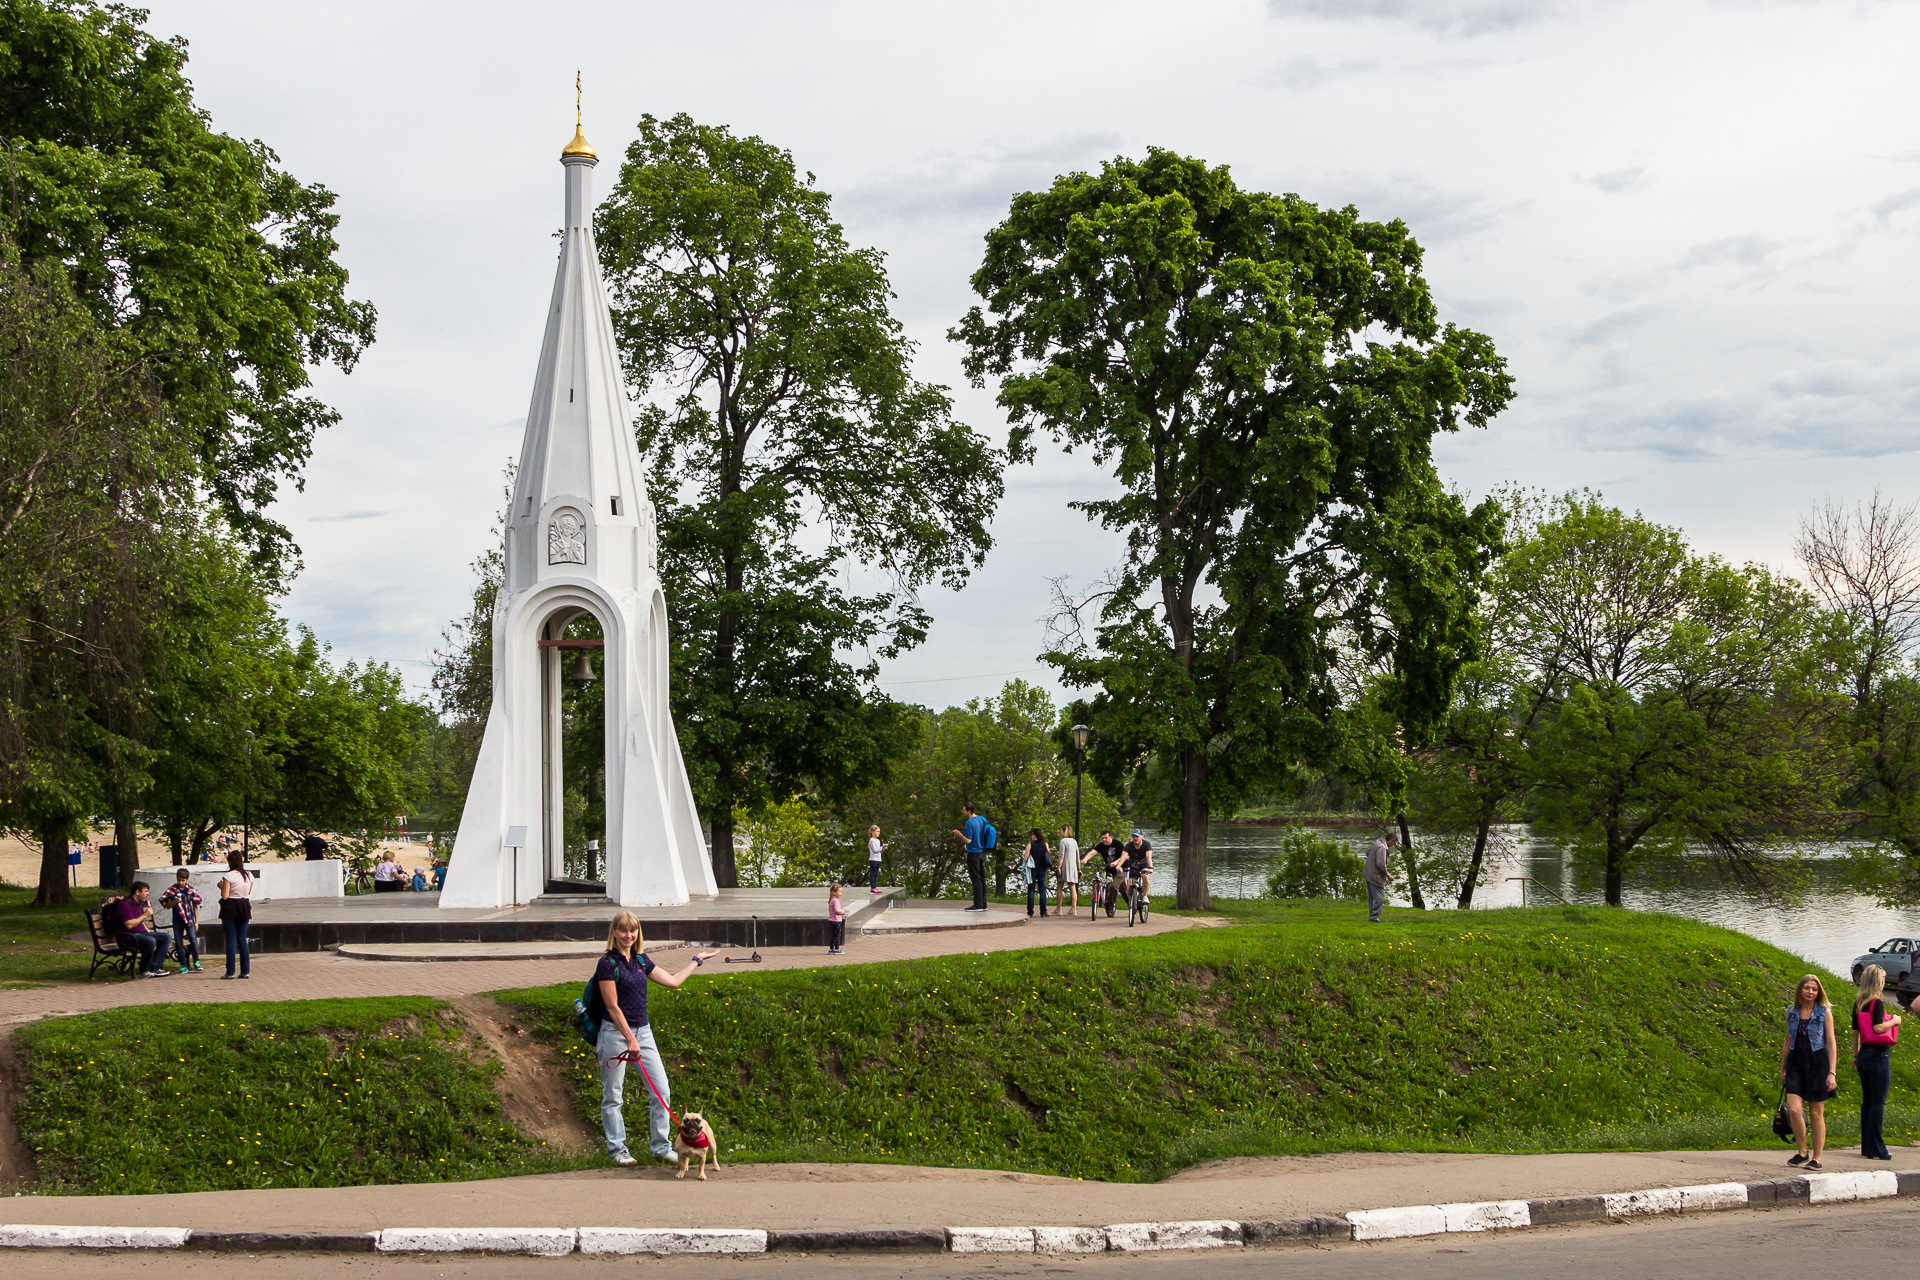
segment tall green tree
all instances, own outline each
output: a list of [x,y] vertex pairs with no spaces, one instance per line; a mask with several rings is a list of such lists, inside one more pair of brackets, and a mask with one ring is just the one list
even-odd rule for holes
[[154,621],[164,606],[171,541],[168,523],[184,502],[177,447],[136,344],[98,323],[74,295],[59,264],[24,265],[0,233],[0,549],[0,828],[33,839],[43,849],[37,902],[68,902],[67,843],[93,814],[114,808],[144,784],[148,755],[140,743],[146,673],[159,639]]
[[[627,377],[646,408],[637,429],[657,509],[661,569],[674,626],[673,709],[698,802],[710,815],[716,880],[734,885],[732,814],[809,790],[830,801],[874,780],[911,743],[909,714],[878,692],[875,664],[856,655],[892,655],[921,642],[928,619],[912,593],[930,581],[958,587],[988,548],[987,521],[1002,492],[998,461],[983,439],[953,418],[947,390],[912,377],[913,346],[891,312],[892,295],[879,252],[849,245],[823,193],[783,149],[684,117],[644,119],[595,226]],[[848,563],[879,569],[891,586],[866,596],[840,589],[834,578]],[[802,532],[824,526],[827,546],[803,551]]]
[[1429,448],[1436,433],[1484,424],[1508,403],[1512,383],[1487,337],[1440,322],[1421,272],[1422,251],[1402,222],[1367,223],[1354,212],[1237,188],[1226,168],[1156,149],[1015,197],[1007,218],[990,232],[973,288],[984,300],[955,329],[975,384],[998,378],[1014,458],[1031,457],[1035,432],[1092,452],[1120,480],[1120,495],[1073,504],[1127,539],[1127,556],[1093,602],[1064,601],[1059,642],[1047,656],[1070,685],[1094,688],[1105,761],[1159,755],[1177,772],[1180,907],[1207,907],[1206,832],[1208,815],[1336,748],[1339,701],[1330,678],[1341,636],[1394,659],[1396,699],[1411,722],[1446,706],[1452,673],[1472,652],[1472,602],[1498,533],[1498,511],[1491,503],[1469,510],[1439,482]]
[[1568,496],[1502,560],[1496,579],[1501,627],[1498,645],[1521,666],[1521,699],[1543,706],[1526,754],[1537,826],[1568,838],[1577,862],[1601,873],[1609,905],[1621,906],[1626,873],[1650,853],[1703,845],[1731,875],[1762,885],[1775,881],[1779,866],[1765,855],[1768,836],[1778,833],[1816,834],[1831,827],[1841,762],[1824,726],[1838,695],[1817,611],[1804,588],[1759,566],[1736,567],[1691,553],[1680,533],[1581,496]]
[[215,132],[185,76],[186,41],[157,39],[144,30],[145,11],[83,0],[0,0],[0,125],[7,214],[26,263],[60,262],[99,323],[125,332],[135,341],[194,460],[196,478],[269,570],[285,569],[293,552],[285,529],[266,513],[283,482],[298,479],[317,432],[338,414],[308,392],[311,366],[329,363],[348,371],[374,333],[374,309],[347,297],[347,273],[336,259],[334,195],[284,172],[271,148]]
[[1890,906],[1920,903],[1920,672],[1914,664],[1920,653],[1920,506],[1890,502],[1877,491],[1868,502],[1850,508],[1828,500],[1802,521],[1795,547],[1816,596],[1840,626],[1839,665],[1848,704],[1832,730],[1851,752],[1851,769],[1843,802],[1859,816],[1858,827],[1875,836],[1894,857],[1864,859],[1865,884]]

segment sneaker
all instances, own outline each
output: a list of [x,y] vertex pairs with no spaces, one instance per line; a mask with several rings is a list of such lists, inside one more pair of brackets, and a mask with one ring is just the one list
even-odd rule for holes
[[221,980],[231,980],[235,979],[237,975],[230,973],[225,973],[221,975]]
[[1813,1159],[1809,1159],[1803,1167],[1807,1171],[1820,1171],[1823,1167],[1820,1161]]
[[249,979],[251,973],[243,972],[237,976],[241,979]]
[[624,1168],[634,1166],[639,1162],[630,1154],[622,1153],[611,1157],[612,1163],[616,1166]]
[[1799,1166],[1807,1163],[1809,1157],[1801,1154],[1796,1154],[1789,1158],[1787,1162],[1790,1166]]

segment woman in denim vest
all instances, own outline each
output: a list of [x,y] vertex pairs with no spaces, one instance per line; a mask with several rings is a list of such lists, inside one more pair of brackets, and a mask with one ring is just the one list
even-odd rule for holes
[[[1786,1036],[1783,1044],[1781,1076],[1798,1151],[1787,1163],[1819,1171],[1826,1138],[1823,1103],[1837,1092],[1837,1039],[1830,1004],[1819,978],[1809,973],[1798,982],[1794,1001],[1786,1011]],[[1809,1152],[1809,1129],[1813,1146]]]
[[1853,1030],[1856,1048],[1853,1060],[1862,1085],[1861,1137],[1863,1158],[1892,1160],[1883,1135],[1884,1114],[1891,1081],[1891,1046],[1866,1044],[1860,1037],[1859,1014],[1866,1013],[1868,1025],[1876,1035],[1884,1035],[1902,1022],[1900,1016],[1887,1010],[1883,1001],[1885,973],[1879,965],[1868,965],[1861,972],[1854,1009],[1855,1023]]

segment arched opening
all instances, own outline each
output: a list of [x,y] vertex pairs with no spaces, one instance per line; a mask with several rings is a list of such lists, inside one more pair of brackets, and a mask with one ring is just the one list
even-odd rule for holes
[[552,613],[540,630],[543,725],[543,775],[544,891],[550,895],[604,894],[609,852],[607,844],[607,760],[605,698],[604,628],[594,613],[570,606]]

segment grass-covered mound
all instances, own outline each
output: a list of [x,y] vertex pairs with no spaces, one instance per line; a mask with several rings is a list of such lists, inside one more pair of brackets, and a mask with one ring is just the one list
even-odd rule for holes
[[[676,993],[653,988],[652,1014],[679,1106],[706,1109],[729,1156],[745,1159],[869,1159],[1010,1168],[1110,1179],[1150,1179],[1214,1156],[1347,1149],[1526,1150],[1781,1145],[1771,1132],[1784,1001],[1806,962],[1739,933],[1670,916],[1584,908],[1390,914],[1388,923],[1370,927],[1353,904],[1299,903],[1253,908],[1247,925],[1044,950],[1000,951],[1008,935],[981,935],[993,954],[804,971],[749,973],[709,969]],[[581,1114],[598,1109],[591,1051],[566,1026],[579,984],[502,995],[532,1009],[575,1078]],[[1888,1141],[1904,1141],[1920,1124],[1912,1049],[1897,1053]],[[1844,1055],[1831,1146],[1857,1140],[1858,1084]],[[645,1090],[635,1081],[628,1091],[629,1127],[644,1126]]]
[[499,1067],[469,1054],[449,1007],[426,998],[374,998],[293,1002],[133,1007],[27,1025],[15,1033],[24,1088],[15,1115],[23,1137],[36,1152],[42,1192],[138,1193],[431,1181],[539,1171],[554,1163],[542,1148],[520,1137],[505,1120],[491,1083]]

